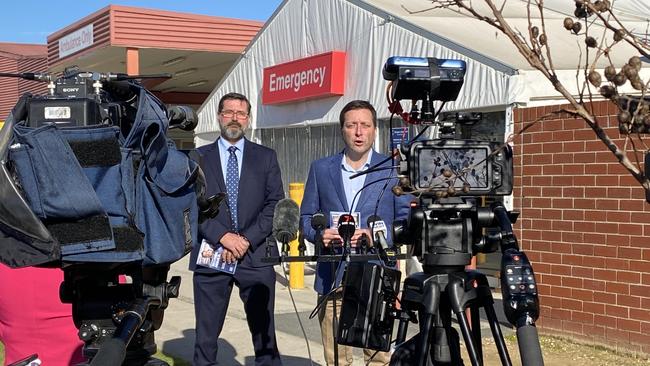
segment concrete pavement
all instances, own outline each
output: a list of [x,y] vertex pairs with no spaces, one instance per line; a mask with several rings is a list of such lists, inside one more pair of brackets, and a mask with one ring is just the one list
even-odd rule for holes
[[[161,329],[155,332],[156,342],[159,349],[166,354],[191,362],[194,343],[194,310],[192,288],[192,273],[187,270],[189,255],[173,264],[169,276],[180,275],[182,280],[179,298],[170,300]],[[309,356],[305,339],[299,325],[289,292],[288,283],[283,274],[280,266],[275,266],[277,279],[275,312],[276,332],[279,350],[282,356],[283,365],[288,366],[309,365]],[[254,352],[242,303],[238,295],[238,290],[234,287],[225,324],[219,340],[219,362],[224,365],[254,365]],[[309,315],[316,304],[316,294],[313,288],[313,270],[306,264],[305,289],[291,290],[298,313],[306,333],[314,365],[325,365],[320,337],[320,330],[317,318],[309,319]]]
[[[276,332],[279,348],[284,366],[297,366],[310,365],[306,342],[299,324],[298,315],[304,328],[311,352],[311,357],[314,365],[325,365],[318,321],[316,317],[309,319],[309,315],[316,305],[316,294],[313,288],[314,273],[312,265],[305,265],[305,289],[289,291],[288,282],[284,277],[281,266],[275,266],[277,279],[275,312]],[[194,310],[192,288],[192,274],[188,269],[189,255],[180,261],[173,264],[169,276],[178,275],[182,277],[182,281],[179,298],[170,300],[161,329],[155,332],[156,341],[159,349],[166,354],[191,362],[194,343]],[[224,365],[254,365],[254,360],[252,343],[242,303],[238,295],[238,290],[234,287],[224,328],[219,339],[219,362]],[[495,298],[495,308],[502,324],[506,323],[499,300]],[[355,366],[363,364],[363,357],[361,349],[355,349]],[[486,322],[482,322],[482,336],[491,337],[489,327]],[[412,323],[409,327],[409,335],[417,329]],[[513,332],[502,325],[502,330],[506,335]],[[292,302],[291,293],[295,301],[298,317]]]

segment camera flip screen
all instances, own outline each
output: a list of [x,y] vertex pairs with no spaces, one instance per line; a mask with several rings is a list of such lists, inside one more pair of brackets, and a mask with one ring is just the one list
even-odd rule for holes
[[509,195],[512,190],[512,154],[509,147],[496,142],[446,139],[416,141],[410,145],[408,156],[408,169],[409,179],[415,189],[425,195],[434,195],[439,191],[448,191],[451,187],[455,190],[454,194],[461,196],[496,195]]
[[449,187],[459,188],[461,189],[466,186],[471,189],[475,188],[485,189],[489,188],[488,181],[487,159],[488,153],[487,148],[479,148],[475,147],[469,148],[458,147],[456,148],[432,149],[426,149],[420,151],[418,164],[419,168],[419,179],[416,183],[418,188],[445,189]]

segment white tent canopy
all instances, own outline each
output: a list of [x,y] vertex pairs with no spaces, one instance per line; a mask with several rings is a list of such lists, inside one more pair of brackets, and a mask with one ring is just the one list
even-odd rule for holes
[[[550,100],[559,96],[540,73],[532,69],[505,36],[486,23],[448,9],[438,9],[417,13],[412,13],[432,6],[428,0],[285,0],[200,109],[197,135],[213,132],[219,128],[215,122],[219,98],[226,93],[234,91],[247,95],[251,101],[254,118],[253,128],[271,128],[330,123],[338,121],[338,111],[351,99],[367,99],[377,107],[379,117],[387,117],[385,94],[386,81],[381,77],[381,70],[387,58],[394,55],[462,59],[468,63],[465,83],[456,102],[447,104],[445,110],[482,109],[503,109],[515,103],[527,104],[532,100]],[[262,105],[261,100],[263,68],[334,50],[347,52],[345,95],[282,105]],[[562,27],[563,18],[573,16],[574,2],[570,0],[546,0],[544,18],[554,64],[560,78],[575,88],[576,66],[584,63],[584,55],[577,50],[576,44],[582,45],[583,38],[574,36]],[[645,0],[614,0],[617,17],[632,31],[645,34],[650,23],[650,4]],[[506,1],[503,12],[512,26],[522,34],[528,34],[527,0]],[[623,64],[635,51],[627,45],[617,45],[611,55],[615,64]],[[531,6],[531,19],[536,26],[541,24],[536,8]],[[602,33],[602,28],[591,27],[590,31],[598,40]],[[472,1],[475,6],[482,7],[481,1]]]

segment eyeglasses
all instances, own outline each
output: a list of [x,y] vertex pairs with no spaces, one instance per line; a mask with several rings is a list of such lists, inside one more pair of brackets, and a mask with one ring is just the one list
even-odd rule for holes
[[249,114],[247,112],[239,111],[225,110],[221,112],[220,111],[220,115],[225,118],[231,118],[235,115],[237,119],[243,119],[241,120],[248,118]]

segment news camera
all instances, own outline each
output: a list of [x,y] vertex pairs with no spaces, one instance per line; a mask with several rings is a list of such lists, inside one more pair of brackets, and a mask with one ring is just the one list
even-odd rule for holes
[[[399,308],[390,302],[397,298],[399,278],[381,266],[365,263],[350,267],[345,282],[338,343],[386,351],[392,339],[393,320],[399,319],[395,350],[391,358],[391,365],[462,364],[458,331],[452,325],[452,313],[456,317],[471,363],[478,366],[483,363],[479,318],[480,308],[485,312],[502,364],[511,365],[510,359],[493,306],[493,300],[487,277],[478,271],[465,269],[475,254],[492,252],[502,248],[501,285],[504,309],[508,319],[517,329],[520,352],[524,365],[542,365],[543,361],[534,321],[539,317],[539,306],[533,269],[525,254],[520,251],[512,227],[519,213],[508,211],[496,198],[512,193],[512,151],[508,145],[494,142],[470,140],[465,128],[460,139],[455,134],[456,126],[466,127],[480,120],[479,114],[457,114],[454,123],[437,118],[445,103],[456,99],[463,85],[466,68],[465,61],[410,57],[390,57],[384,66],[383,75],[390,83],[387,94],[390,111],[401,116],[406,123],[437,127],[439,136],[432,140],[416,138],[400,147],[399,184],[392,189],[395,194],[412,194],[419,199],[412,203],[408,219],[393,222],[393,242],[408,245],[410,255],[416,256],[422,263],[424,272],[412,274],[405,279]],[[406,340],[408,322],[419,322],[419,333]],[[481,195],[495,202],[484,208],[476,202]],[[400,101],[411,100],[411,110],[404,113]],[[439,109],[435,111],[434,102],[441,102]],[[470,320],[466,315],[467,308],[471,310]]]
[[168,299],[178,297],[181,277],[175,276],[167,282],[168,266],[188,253],[196,242],[198,225],[203,219],[216,216],[223,194],[206,198],[203,174],[192,154],[178,150],[167,135],[168,129],[179,128],[190,131],[197,125],[197,117],[190,107],[177,106],[168,108],[155,96],[140,84],[140,79],[170,77],[166,75],[130,75],[118,73],[85,72],[75,68],[66,70],[59,78],[46,73],[0,74],[0,77],[15,77],[48,83],[46,95],[23,94],[0,130],[0,241],[3,247],[0,260],[10,267],[40,266],[63,268],[65,278],[60,289],[61,301],[72,304],[74,322],[84,343],[83,353],[90,365],[165,365],[151,357],[156,351],[153,333],[161,326]]
[[[437,119],[445,103],[456,99],[463,85],[466,68],[465,61],[410,57],[390,57],[383,68],[383,77],[390,82],[387,92],[389,111],[411,124],[421,125],[425,128],[411,141],[404,144],[388,159],[351,177],[393,167],[387,161],[399,156],[398,184],[392,188],[395,195],[412,194],[417,200],[412,201],[407,219],[392,222],[393,248],[386,248],[382,236],[375,233],[376,220],[369,219],[368,227],[373,229],[374,253],[353,253],[345,241],[354,231],[354,216],[342,214],[338,220],[339,237],[343,238],[342,254],[321,251],[322,234],[327,222],[322,213],[314,213],[312,220],[317,256],[287,256],[285,249],[281,257],[267,257],[267,262],[315,261],[322,262],[346,261],[346,274],[343,280],[342,307],[336,335],[336,344],[388,351],[395,342],[390,365],[462,365],[459,333],[452,325],[452,313],[456,318],[472,365],[483,365],[479,310],[485,312],[502,364],[512,365],[493,305],[494,301],[487,277],[478,271],[465,269],[475,253],[488,253],[501,249],[501,286],[504,310],[508,321],[516,327],[520,353],[524,365],[544,365],[535,324],[540,313],[533,267],[520,249],[511,225],[518,217],[518,212],[510,212],[496,198],[512,193],[512,151],[508,145],[487,141],[471,140],[467,132],[482,117],[475,113],[458,113],[453,122]],[[424,271],[407,276],[400,296],[400,272],[385,264],[413,256],[422,262]],[[429,126],[437,127],[439,135],[435,140],[418,139]],[[274,232],[286,218],[299,219],[276,209],[279,218],[274,220]],[[419,323],[419,333],[406,340],[409,322]],[[480,196],[495,201],[486,207],[477,203]],[[411,102],[410,111],[404,111],[400,102],[405,99]],[[400,245],[408,245],[408,254],[397,254]],[[395,319],[399,321],[396,338],[393,333]],[[456,127],[460,127],[461,139],[456,137]],[[361,190],[382,180],[366,183]],[[434,107],[436,102],[442,102],[437,112]],[[472,312],[469,321],[465,313],[468,309]],[[285,232],[296,232],[293,227]]]

